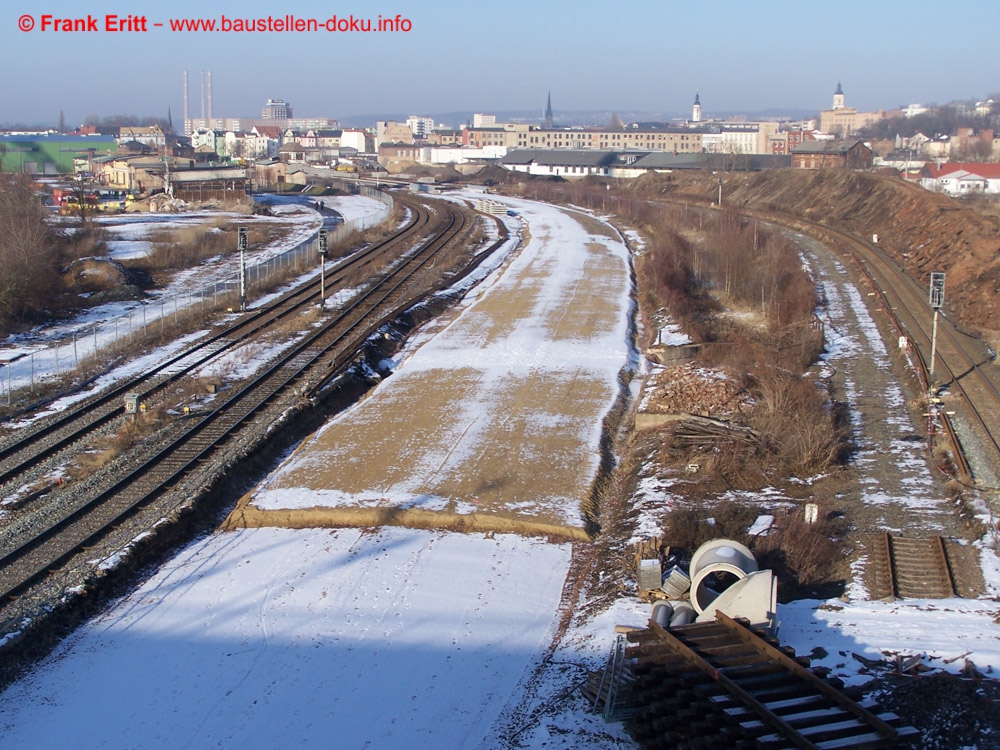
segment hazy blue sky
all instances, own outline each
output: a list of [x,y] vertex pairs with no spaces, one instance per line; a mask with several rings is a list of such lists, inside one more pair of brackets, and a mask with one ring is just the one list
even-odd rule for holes
[[[696,90],[706,112],[790,108],[818,110],[829,107],[836,82],[842,81],[849,106],[870,109],[984,96],[1000,89],[1000,3],[990,0],[949,3],[922,0],[813,3],[729,0],[692,2],[501,0],[401,2],[397,0],[265,2],[249,0],[147,2],[143,0],[45,0],[6,0],[0,35],[0,54],[5,80],[0,106],[0,122],[56,122],[61,109],[71,125],[91,113],[165,116],[170,106],[176,124],[182,116],[182,72],[189,70],[192,118],[200,115],[200,73],[213,71],[215,116],[258,116],[267,97],[288,99],[297,115],[343,117],[366,113],[542,109],[550,89],[555,109],[688,112]],[[172,18],[283,17],[286,13],[305,18],[403,16],[413,21],[410,33],[218,33],[172,32],[167,25]],[[42,12],[66,18],[94,16],[101,27],[107,14],[148,16],[148,33],[59,33],[40,30]],[[19,31],[20,16],[32,15],[34,31]]]

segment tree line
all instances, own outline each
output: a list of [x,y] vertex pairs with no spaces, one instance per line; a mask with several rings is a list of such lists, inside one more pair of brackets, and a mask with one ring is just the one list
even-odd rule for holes
[[5,335],[23,326],[41,320],[62,306],[66,300],[66,289],[61,271],[72,260],[93,253],[96,243],[92,228],[87,221],[72,234],[59,233],[48,222],[41,197],[27,175],[0,173],[0,335]]

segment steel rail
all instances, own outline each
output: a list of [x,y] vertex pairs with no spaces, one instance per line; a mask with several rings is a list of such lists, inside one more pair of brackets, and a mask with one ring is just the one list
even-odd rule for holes
[[[122,401],[125,394],[134,393],[147,398],[228,350],[243,343],[275,323],[311,304],[318,298],[320,282],[314,278],[287,292],[264,307],[249,314],[202,339],[147,371],[113,386],[109,390],[70,408],[54,418],[21,432],[17,441],[0,449],[0,487],[10,483],[18,476],[39,462],[55,454],[123,414]],[[346,259],[331,270],[331,286],[348,273],[370,262],[388,248],[425,228],[431,219],[426,209],[417,209],[404,226],[385,239]],[[66,435],[45,441],[59,431],[66,431]],[[404,203],[414,208],[420,204]]]

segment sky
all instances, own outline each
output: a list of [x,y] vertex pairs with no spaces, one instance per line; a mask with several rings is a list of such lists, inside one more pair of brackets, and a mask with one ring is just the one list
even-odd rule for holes
[[[71,125],[91,114],[129,114],[183,118],[183,71],[190,72],[190,117],[200,117],[200,72],[212,71],[214,117],[258,117],[268,97],[288,100],[296,116],[346,118],[366,114],[543,110],[550,90],[555,113],[585,110],[687,114],[698,91],[705,114],[765,111],[774,108],[818,111],[830,107],[837,83],[842,82],[848,105],[864,110],[980,98],[1000,89],[1000,45],[995,44],[1000,8],[993,0],[970,0],[958,8],[925,0],[791,4],[769,0],[723,0],[710,4],[673,1],[614,3],[579,0],[572,3],[507,0],[501,3],[462,3],[452,0],[371,0],[351,2],[304,0],[283,5],[259,0],[155,3],[144,0],[46,1],[10,0],[4,7],[0,29],[0,58],[5,75],[0,122],[58,122],[60,110]],[[300,32],[214,33],[170,30],[170,19],[248,19],[274,17],[359,19],[400,18],[410,21],[409,32]],[[43,13],[59,19],[92,18],[99,31],[42,31]],[[108,15],[145,17],[147,31],[105,31]]]

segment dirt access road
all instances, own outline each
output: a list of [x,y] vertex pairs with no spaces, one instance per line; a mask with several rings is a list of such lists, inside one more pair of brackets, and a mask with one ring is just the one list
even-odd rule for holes
[[231,526],[353,526],[384,525],[549,534],[563,538],[584,538],[591,491],[600,463],[601,422],[620,397],[619,374],[633,359],[630,346],[630,280],[627,250],[615,230],[585,215],[534,203],[511,200],[526,224],[511,220],[524,235],[523,246],[455,312],[426,329],[393,374],[363,402],[306,440],[284,466],[242,502],[231,517]]

